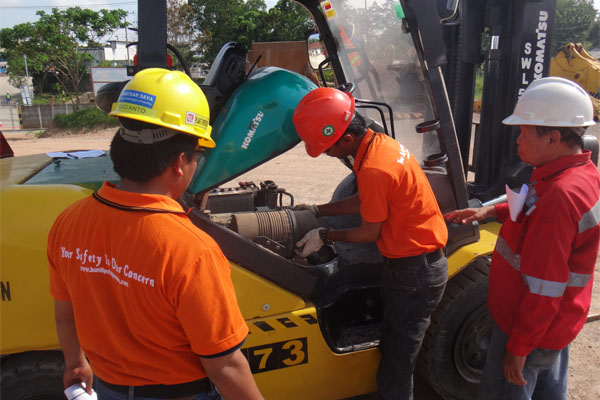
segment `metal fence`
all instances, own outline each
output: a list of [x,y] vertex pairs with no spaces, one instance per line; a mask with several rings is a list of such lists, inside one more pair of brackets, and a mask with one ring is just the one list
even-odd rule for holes
[[[74,112],[74,104],[65,104],[47,105],[33,105],[29,106],[18,104],[12,104],[8,105],[4,104],[0,105],[0,129],[8,130],[11,129],[45,129],[55,127],[54,118],[57,114],[69,114]],[[81,104],[79,107],[80,110],[94,107],[94,104]]]
[[[33,105],[29,106],[23,105],[19,106],[20,118],[20,126],[24,129],[40,129],[51,128],[55,126],[54,121],[55,114],[69,114],[75,112],[75,106],[72,104],[63,103],[65,104],[49,105]],[[94,104],[80,104],[79,109],[93,108]]]
[[0,122],[2,125],[0,129],[20,129],[20,122],[18,110],[18,106],[16,104],[8,105],[2,104],[0,107]]

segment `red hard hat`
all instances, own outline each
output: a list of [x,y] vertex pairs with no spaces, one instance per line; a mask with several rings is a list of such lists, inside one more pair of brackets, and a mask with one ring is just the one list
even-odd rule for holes
[[355,109],[355,99],[350,93],[331,88],[317,88],[302,98],[295,110],[293,117],[293,122],[299,136],[305,143],[307,153],[312,157],[316,157],[321,154],[334,144],[343,134],[350,123]]

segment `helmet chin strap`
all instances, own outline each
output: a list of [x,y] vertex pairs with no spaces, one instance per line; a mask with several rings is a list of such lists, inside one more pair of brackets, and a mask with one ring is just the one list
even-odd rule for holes
[[129,142],[141,144],[152,144],[166,140],[180,133],[180,132],[175,130],[163,127],[155,129],[144,129],[139,131],[135,130],[131,130],[124,127],[121,127],[119,131],[120,136],[125,140]]

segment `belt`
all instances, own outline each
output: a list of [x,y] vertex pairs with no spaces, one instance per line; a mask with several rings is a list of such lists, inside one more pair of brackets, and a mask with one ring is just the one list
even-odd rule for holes
[[[204,378],[195,381],[172,385],[155,385],[133,386],[134,395],[146,397],[165,398],[174,398],[195,395],[213,390],[208,378]],[[128,395],[130,386],[112,384],[95,377],[101,384],[107,388],[119,393]]]
[[388,258],[389,264],[392,267],[408,267],[414,265],[425,264],[425,260],[427,264],[431,264],[435,262],[444,257],[444,253],[443,249],[438,249],[431,252],[419,255],[407,257],[399,258]]

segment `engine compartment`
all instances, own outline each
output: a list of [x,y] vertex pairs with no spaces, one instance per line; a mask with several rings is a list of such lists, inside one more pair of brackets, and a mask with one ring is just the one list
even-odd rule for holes
[[295,256],[295,244],[309,231],[320,226],[318,220],[310,211],[302,210],[294,210],[294,198],[292,194],[281,188],[275,182],[267,180],[256,184],[252,182],[240,182],[238,187],[220,188],[211,189],[207,194],[195,196],[195,202],[198,210],[205,214],[211,221],[221,225],[267,250],[282,257],[304,265],[318,265],[332,261],[337,256],[331,247],[325,246],[318,253],[312,254],[306,259]]
[[272,181],[264,181],[257,184],[250,182],[241,182],[238,187],[213,189],[204,194],[198,194],[186,200],[196,204],[190,217],[195,224],[214,238],[230,260],[315,304],[318,311],[320,327],[326,342],[333,352],[341,354],[377,346],[381,335],[381,318],[382,306],[379,294],[379,284],[382,262],[352,263],[332,246],[325,245],[317,252],[304,259],[294,253],[296,243],[306,232],[317,227],[330,224],[322,218],[318,219],[308,210],[293,210],[294,199],[292,195]]

